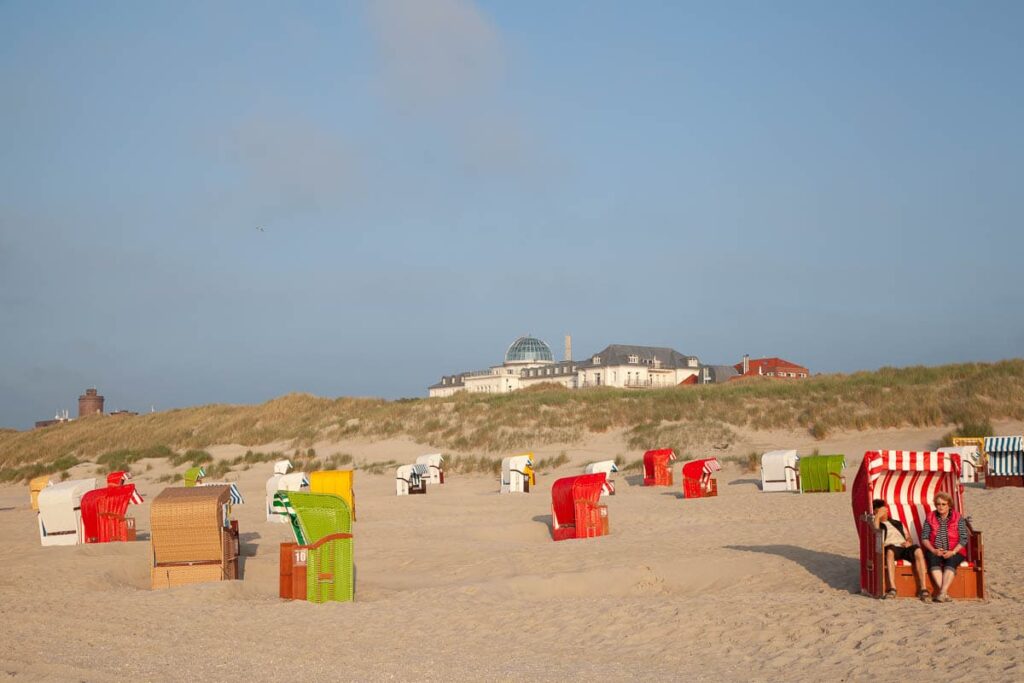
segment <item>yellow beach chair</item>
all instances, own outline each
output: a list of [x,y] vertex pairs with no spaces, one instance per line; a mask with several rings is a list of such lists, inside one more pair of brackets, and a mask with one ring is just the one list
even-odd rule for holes
[[352,520],[356,521],[356,507],[354,499],[354,470],[333,470],[331,471],[314,471],[309,475],[310,493],[325,493],[337,495],[344,499],[351,512]]

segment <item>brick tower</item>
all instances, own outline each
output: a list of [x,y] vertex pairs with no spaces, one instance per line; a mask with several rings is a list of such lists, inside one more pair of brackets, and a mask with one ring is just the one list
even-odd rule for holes
[[104,397],[97,394],[96,388],[91,388],[86,390],[84,395],[79,396],[78,403],[79,403],[78,416],[81,417],[94,414],[102,414],[104,406]]

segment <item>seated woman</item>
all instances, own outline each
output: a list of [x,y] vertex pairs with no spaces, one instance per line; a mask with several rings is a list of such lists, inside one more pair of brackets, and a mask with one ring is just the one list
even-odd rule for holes
[[883,542],[889,587],[883,598],[894,598],[898,595],[895,586],[895,560],[903,560],[912,564],[918,588],[918,597],[922,600],[927,600],[930,596],[926,586],[927,581],[924,556],[921,549],[910,541],[901,522],[895,519],[890,519],[888,507],[883,499],[874,499],[873,504],[873,526],[882,531]]
[[934,500],[935,510],[929,514],[923,526],[921,537],[923,546],[927,552],[927,563],[933,580],[940,590],[933,598],[934,602],[948,602],[952,600],[947,593],[959,566],[966,557],[966,544],[969,538],[966,521],[952,506],[952,497],[944,492],[937,492]]

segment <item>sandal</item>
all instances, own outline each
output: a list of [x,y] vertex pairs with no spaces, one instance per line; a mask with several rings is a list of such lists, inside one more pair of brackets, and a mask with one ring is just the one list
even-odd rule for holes
[[896,598],[898,594],[896,590],[894,589],[890,589],[884,594],[883,599],[892,599]]
[[928,602],[931,597],[932,597],[928,590],[921,590],[918,594],[919,599],[924,602]]
[[953,601],[951,597],[946,594],[940,594],[936,599],[937,602],[948,603]]

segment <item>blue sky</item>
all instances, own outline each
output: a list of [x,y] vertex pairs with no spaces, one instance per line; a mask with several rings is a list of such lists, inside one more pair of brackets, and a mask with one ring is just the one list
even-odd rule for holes
[[1,3],[0,25],[0,425],[22,428],[67,407],[92,384],[107,396],[107,407],[145,410],[214,402],[259,402],[294,390],[326,395],[417,396],[443,373],[487,367],[522,333],[545,338],[560,356],[562,335],[572,333],[577,358],[611,343],[666,345],[713,363],[736,362],[742,354],[779,355],[823,372],[1019,357],[1024,346],[1021,173],[1024,150],[1024,6],[1019,3],[774,3],[405,1],[371,0],[336,3]]

